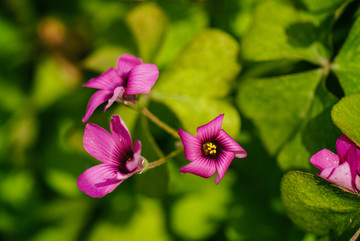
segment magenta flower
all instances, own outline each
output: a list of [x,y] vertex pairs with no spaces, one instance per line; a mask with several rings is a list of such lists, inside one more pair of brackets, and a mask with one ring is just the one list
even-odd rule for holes
[[224,115],[223,113],[209,123],[197,128],[197,137],[193,136],[180,128],[178,132],[184,146],[185,158],[192,162],[180,169],[180,173],[191,173],[206,178],[210,177],[217,171],[215,182],[217,185],[222,179],[234,157],[243,158],[247,156],[247,154],[243,148],[221,128]]
[[88,104],[85,116],[83,117],[82,121],[86,122],[98,106],[107,101],[108,102],[104,109],[105,112],[115,101],[123,103],[126,102],[135,102],[136,95],[140,93],[149,93],[158,78],[159,72],[156,65],[148,63],[142,63],[142,60],[129,54],[124,54],[117,60],[117,69],[111,68],[107,71],[99,76],[90,80],[82,86],[94,88],[99,90],[93,94]]
[[344,189],[354,193],[360,193],[360,150],[358,146],[353,142],[345,135],[341,135],[337,140],[336,145],[337,155],[330,151],[326,149],[321,150],[311,157],[310,162],[315,166],[321,171],[318,175],[324,179]]
[[77,182],[79,188],[86,194],[92,197],[101,197],[113,191],[118,185],[131,176],[142,171],[144,167],[143,163],[144,161],[140,155],[141,149],[141,143],[137,139],[133,151],[131,137],[127,128],[122,119],[118,116],[112,116],[110,127],[111,129],[111,134],[104,129],[94,124],[90,123],[86,125],[83,140],[85,150],[91,155],[103,163],[90,168],[80,175]]

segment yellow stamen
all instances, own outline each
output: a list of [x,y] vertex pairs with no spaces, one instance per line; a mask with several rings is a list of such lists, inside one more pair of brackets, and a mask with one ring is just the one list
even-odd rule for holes
[[205,155],[211,154],[209,155],[215,155],[216,153],[217,146],[214,143],[210,142],[205,142],[207,143],[203,144],[203,151]]

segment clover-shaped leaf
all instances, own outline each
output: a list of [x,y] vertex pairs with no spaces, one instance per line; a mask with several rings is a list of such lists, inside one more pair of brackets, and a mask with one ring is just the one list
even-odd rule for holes
[[332,69],[338,77],[341,85],[346,95],[348,95],[360,92],[360,43],[360,17],[358,17],[353,26],[345,42],[331,67]]
[[203,31],[190,42],[161,75],[152,92],[153,99],[163,103],[171,109],[177,115],[186,130],[195,131],[196,127],[209,121],[221,113],[226,113],[223,126],[226,131],[231,135],[237,134],[240,124],[240,119],[236,110],[229,102],[222,100],[229,93],[232,83],[240,68],[237,59],[239,45],[230,36],[220,30],[211,29]]
[[330,56],[329,51],[320,34],[322,30],[320,26],[320,22],[317,17],[307,13],[299,11],[289,4],[278,1],[264,1],[258,5],[255,11],[253,23],[248,34],[243,37],[243,55],[246,60],[256,61],[279,60],[285,58],[289,59],[304,60],[317,64],[324,65]]

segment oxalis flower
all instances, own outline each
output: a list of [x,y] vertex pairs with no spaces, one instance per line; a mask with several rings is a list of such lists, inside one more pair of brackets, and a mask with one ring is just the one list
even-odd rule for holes
[[336,142],[336,146],[337,154],[334,153],[326,149],[321,150],[311,157],[310,162],[315,166],[321,171],[318,175],[324,179],[342,188],[351,192],[359,194],[360,192],[360,150],[358,146],[345,135],[341,135]]
[[82,121],[86,122],[98,106],[107,101],[108,102],[104,109],[105,112],[115,101],[117,101],[122,103],[127,102],[135,103],[136,95],[142,93],[149,93],[158,78],[159,72],[156,65],[148,63],[143,63],[141,59],[135,57],[129,54],[124,54],[118,59],[116,69],[111,68],[106,72],[84,84],[83,86],[99,89],[91,98],[88,104],[85,116],[83,117]]
[[215,182],[217,185],[222,179],[232,161],[235,157],[239,158],[243,158],[247,156],[247,154],[241,146],[221,128],[224,115],[223,113],[209,123],[199,127],[196,129],[197,137],[194,136],[181,129],[179,129],[178,133],[184,146],[185,158],[192,162],[180,169],[180,173],[191,173],[206,178],[210,177],[217,171]]
[[132,142],[130,134],[123,120],[118,116],[112,116],[110,126],[111,130],[111,134],[104,129],[94,124],[90,123],[86,125],[83,139],[84,149],[91,155],[103,163],[88,169],[79,176],[77,183],[79,188],[86,194],[92,197],[101,197],[113,191],[118,185],[131,176],[142,171],[144,167],[145,160],[140,156],[141,148],[141,144],[138,140],[135,142],[134,149],[132,147]]

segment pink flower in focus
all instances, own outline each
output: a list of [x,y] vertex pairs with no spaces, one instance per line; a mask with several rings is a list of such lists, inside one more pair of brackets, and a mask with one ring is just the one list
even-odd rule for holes
[[337,155],[330,151],[326,149],[321,150],[311,157],[310,162],[315,166],[321,171],[318,175],[324,179],[342,188],[354,193],[360,193],[360,150],[358,146],[353,142],[345,135],[341,135],[337,140],[336,145]]
[[141,149],[141,143],[137,139],[133,150],[132,146],[132,142],[130,134],[123,120],[118,116],[112,116],[110,126],[111,130],[111,134],[104,129],[94,124],[90,123],[86,125],[83,140],[85,150],[91,155],[103,163],[90,168],[80,175],[77,182],[79,188],[86,194],[92,197],[101,197],[113,191],[118,185],[131,176],[142,171],[144,167],[143,164],[143,159],[140,155]]
[[247,154],[241,146],[221,128],[224,115],[223,113],[209,123],[197,128],[197,137],[193,136],[180,128],[178,132],[184,147],[185,156],[191,163],[179,169],[181,173],[191,173],[206,178],[210,177],[217,171],[215,182],[217,185],[222,179],[232,161],[235,157],[239,158],[243,158],[247,156]]
[[126,101],[131,102],[135,102],[136,95],[140,93],[149,93],[158,78],[159,72],[156,65],[148,63],[142,63],[142,60],[129,54],[124,54],[118,59],[116,69],[112,68],[99,76],[90,80],[82,86],[94,88],[99,90],[93,94],[88,104],[85,116],[83,117],[82,121],[86,122],[98,106],[107,101],[108,102],[104,109],[104,111],[112,105],[115,101],[124,102]]

